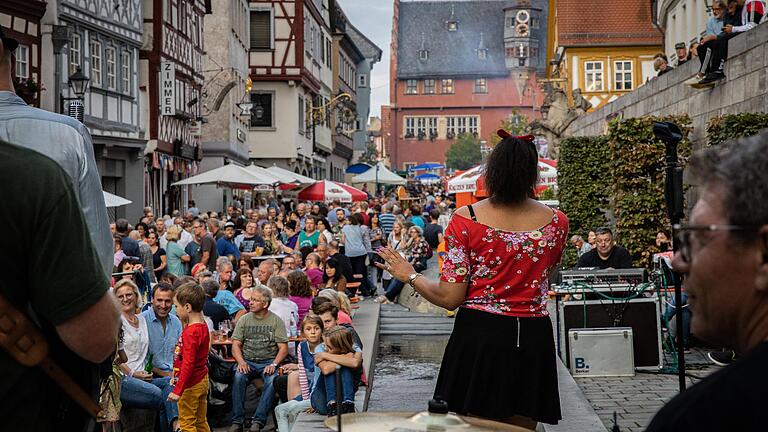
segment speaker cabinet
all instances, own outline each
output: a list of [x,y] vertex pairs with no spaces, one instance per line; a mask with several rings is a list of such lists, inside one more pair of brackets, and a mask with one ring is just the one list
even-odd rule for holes
[[663,355],[661,339],[660,309],[658,299],[654,297],[612,301],[606,300],[569,301],[558,303],[558,320],[559,328],[558,349],[564,361],[570,363],[568,333],[572,329],[586,328],[631,327],[633,332],[633,351],[635,367],[639,369],[660,369],[663,365]]

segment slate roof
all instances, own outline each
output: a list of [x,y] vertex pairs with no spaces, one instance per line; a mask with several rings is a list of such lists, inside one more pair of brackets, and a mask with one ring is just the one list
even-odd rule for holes
[[589,46],[593,45],[610,46],[635,45],[662,45],[662,38],[660,32],[653,27],[650,2],[646,0],[592,0],[588,2],[581,0],[557,0],[558,42],[560,46]]
[[[504,31],[505,19],[504,8],[518,5],[517,0],[428,0],[410,1],[402,0],[399,7],[398,28],[397,79],[475,76],[479,77],[504,76],[510,74],[505,64]],[[542,10],[540,18],[540,29],[531,29],[532,37],[539,42],[539,55],[537,69],[543,72],[546,66],[547,16],[548,0],[531,0],[532,7]],[[487,60],[480,60],[476,51],[480,45],[480,36],[481,32],[484,46],[488,51]],[[454,12],[454,19],[459,22],[457,31],[447,31],[446,22],[450,20],[452,8]],[[429,53],[427,60],[420,60],[419,54],[422,44]]]
[[358,48],[365,58],[373,60],[373,64],[381,60],[382,50],[369,39],[354,26],[350,23],[347,23],[346,29],[347,35]]

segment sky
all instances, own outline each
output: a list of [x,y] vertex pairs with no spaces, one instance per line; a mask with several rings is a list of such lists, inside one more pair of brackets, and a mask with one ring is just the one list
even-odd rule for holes
[[337,0],[352,24],[370,40],[376,44],[382,51],[382,57],[380,62],[375,64],[372,72],[371,83],[372,88],[370,116],[380,116],[380,106],[389,104],[389,68],[391,31],[393,11],[393,0]]

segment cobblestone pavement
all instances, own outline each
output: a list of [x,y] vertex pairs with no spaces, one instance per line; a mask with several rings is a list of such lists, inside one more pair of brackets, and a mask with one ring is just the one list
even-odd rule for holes
[[[678,380],[677,375],[670,375],[638,372],[634,377],[618,377],[576,378],[577,383],[609,431],[613,426],[613,413],[617,412],[617,422],[622,432],[637,432],[642,431],[646,428],[653,416],[664,404],[678,393]],[[690,375],[705,377],[719,368],[699,362],[686,369]],[[687,378],[687,388],[700,380]],[[693,351],[692,356],[696,359],[702,358],[701,352]]]

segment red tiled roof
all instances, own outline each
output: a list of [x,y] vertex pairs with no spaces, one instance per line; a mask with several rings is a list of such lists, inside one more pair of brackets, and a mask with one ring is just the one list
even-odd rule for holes
[[611,46],[624,45],[662,45],[662,38],[660,32],[653,26],[651,12],[651,0],[558,0],[557,5],[557,12],[558,44],[564,46],[605,45]]

